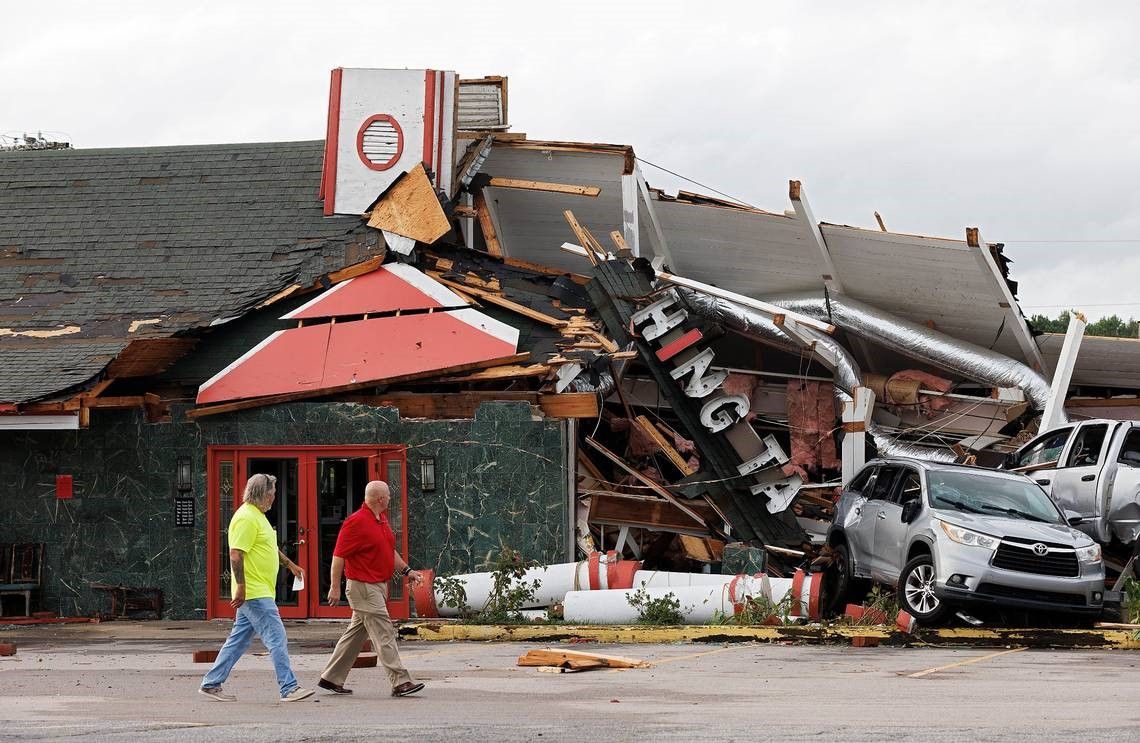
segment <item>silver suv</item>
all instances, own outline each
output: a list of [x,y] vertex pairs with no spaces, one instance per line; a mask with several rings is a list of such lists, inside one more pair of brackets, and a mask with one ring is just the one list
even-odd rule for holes
[[1062,513],[1041,488],[1024,476],[1006,472],[891,457],[869,462],[842,492],[827,539],[837,554],[833,586],[835,599],[845,601],[870,580],[897,587],[900,606],[924,624],[938,623],[955,605],[975,604],[1097,615],[1102,609],[1105,576],[1099,545],[1070,526],[1081,518],[1074,512]]

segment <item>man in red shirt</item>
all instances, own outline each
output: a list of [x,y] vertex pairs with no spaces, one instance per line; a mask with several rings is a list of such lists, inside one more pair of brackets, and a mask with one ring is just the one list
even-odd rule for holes
[[333,553],[328,600],[330,606],[336,606],[340,599],[342,574],[347,577],[346,595],[353,612],[351,622],[338,641],[318,684],[320,688],[339,694],[352,694],[343,684],[367,637],[377,651],[391,681],[393,696],[407,696],[423,689],[425,684],[414,682],[400,660],[396,644],[396,630],[387,612],[386,603],[389,582],[395,570],[416,584],[424,580],[420,572],[411,570],[395,548],[395,536],[386,517],[391,495],[384,481],[371,481],[366,485],[363,506],[342,524]]

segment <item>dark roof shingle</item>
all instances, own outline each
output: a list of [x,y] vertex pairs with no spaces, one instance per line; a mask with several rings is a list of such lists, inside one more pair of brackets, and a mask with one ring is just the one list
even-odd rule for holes
[[[358,217],[324,217],[318,197],[324,142],[300,142],[115,149],[0,152],[0,402],[26,402],[92,378],[106,365],[108,349],[123,347],[136,337],[169,336],[240,314],[291,282],[311,283],[323,274],[377,253],[380,233],[366,228]],[[81,327],[75,335],[31,339],[21,333],[73,325]],[[102,352],[85,356],[72,354],[80,340],[96,343]],[[158,318],[159,322],[132,326],[133,322]]]

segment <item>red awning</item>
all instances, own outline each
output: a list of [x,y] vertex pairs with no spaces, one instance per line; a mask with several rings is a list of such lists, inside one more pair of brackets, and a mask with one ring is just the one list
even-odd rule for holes
[[[320,323],[277,331],[199,387],[197,401],[199,405],[302,392],[330,392],[378,383],[388,383],[472,368],[515,355],[519,330],[475,310],[463,308],[341,322]],[[433,299],[451,306],[464,303],[440,285],[410,266],[398,266],[371,282],[361,282],[364,276],[351,280],[358,290],[331,288],[307,306],[307,313],[319,310],[321,318],[329,312],[353,315],[385,311],[377,308],[406,309],[392,306],[392,298],[407,292],[406,286],[425,290],[417,293],[419,303]],[[368,286],[387,286],[393,292],[382,298],[360,290]],[[295,319],[302,316],[292,312],[285,317]],[[407,281],[410,270],[416,276]]]

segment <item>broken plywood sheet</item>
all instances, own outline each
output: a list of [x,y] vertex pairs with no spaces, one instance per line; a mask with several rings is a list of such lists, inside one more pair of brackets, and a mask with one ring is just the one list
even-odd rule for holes
[[421,162],[402,176],[390,187],[372,208],[368,223],[371,227],[400,235],[428,244],[433,243],[450,230],[450,225]]

